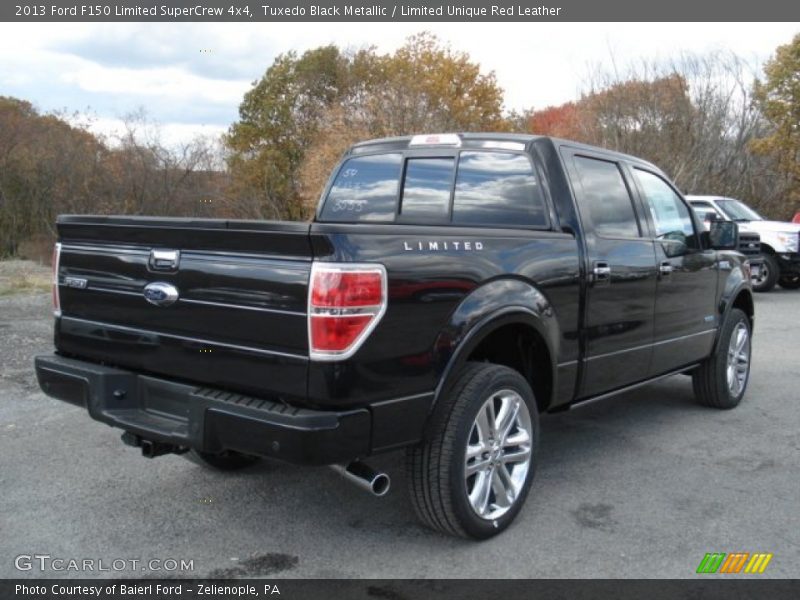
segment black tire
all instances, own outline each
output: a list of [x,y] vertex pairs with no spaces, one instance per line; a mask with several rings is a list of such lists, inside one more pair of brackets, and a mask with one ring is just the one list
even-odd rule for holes
[[189,460],[204,467],[220,471],[232,471],[239,470],[254,464],[260,459],[257,457],[230,451],[216,454],[198,451],[193,449],[183,455]]
[[[694,371],[693,378],[694,395],[699,403],[706,406],[722,409],[731,409],[738,406],[746,390],[749,379],[751,356],[751,329],[750,322],[747,316],[742,310],[734,308],[730,312],[722,328],[714,353],[699,367]],[[731,346],[731,340],[735,332],[739,331],[740,326],[744,327],[747,334],[747,361],[744,373],[744,380],[739,390],[732,390],[729,381],[728,368],[729,350]],[[741,365],[741,361],[737,361],[736,365]]]
[[[500,533],[510,525],[524,504],[534,476],[539,435],[538,412],[533,393],[527,381],[517,372],[507,367],[486,363],[468,363],[463,370],[449,393],[441,399],[432,419],[431,426],[424,442],[407,450],[406,463],[411,501],[420,520],[434,530],[466,538],[485,539]],[[519,410],[519,419],[530,418],[523,428],[514,417],[514,423],[498,441],[494,451],[501,447],[501,453],[513,436],[524,435],[523,429],[529,429],[529,443],[519,446],[517,450],[529,449],[527,472],[521,470],[518,481],[525,477],[510,504],[502,515],[481,517],[471,506],[467,491],[468,485],[478,486],[476,478],[483,476],[493,483],[495,470],[501,481],[500,468],[507,477],[520,463],[513,464],[508,470],[500,457],[494,464],[466,478],[466,453],[468,444],[473,443],[478,412],[486,408],[490,399],[505,402],[498,394],[502,391],[510,391],[515,405],[521,398],[528,413]],[[493,484],[487,484],[486,506],[499,506]],[[473,459],[489,466],[488,451]]]
[[755,292],[769,292],[774,288],[779,278],[780,268],[776,258],[771,254],[762,254],[763,262],[761,265],[759,276],[752,279],[752,287]]
[[800,289],[800,275],[795,274],[793,275],[783,275],[779,277],[778,281],[779,285],[785,289],[789,290],[793,290]]

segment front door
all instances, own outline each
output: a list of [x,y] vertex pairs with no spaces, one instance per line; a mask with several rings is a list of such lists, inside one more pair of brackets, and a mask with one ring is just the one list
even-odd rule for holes
[[651,374],[655,376],[700,360],[710,353],[718,324],[716,303],[718,278],[715,251],[702,249],[699,237],[687,203],[669,183],[657,173],[636,167],[633,172],[645,206],[649,214],[649,225],[654,242],[659,270],[656,299],[654,337],[654,349]]

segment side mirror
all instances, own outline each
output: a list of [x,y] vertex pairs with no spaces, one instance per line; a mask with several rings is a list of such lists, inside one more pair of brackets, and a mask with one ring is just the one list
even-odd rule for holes
[[713,222],[719,220],[719,217],[717,213],[710,211],[705,213],[704,217],[704,221],[707,222]]
[[717,250],[734,250],[738,248],[739,242],[739,230],[737,222],[729,221],[713,220],[710,224],[710,229],[706,233],[708,237],[708,247]]

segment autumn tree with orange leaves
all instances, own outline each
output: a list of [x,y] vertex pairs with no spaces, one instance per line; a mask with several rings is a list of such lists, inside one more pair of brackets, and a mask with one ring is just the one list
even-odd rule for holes
[[756,101],[769,125],[765,134],[752,142],[756,152],[775,161],[779,179],[785,189],[786,197],[781,204],[782,216],[787,219],[800,209],[800,33],[794,37],[791,43],[780,46],[773,57],[767,62],[764,69],[765,77],[763,81],[756,81],[754,92]]

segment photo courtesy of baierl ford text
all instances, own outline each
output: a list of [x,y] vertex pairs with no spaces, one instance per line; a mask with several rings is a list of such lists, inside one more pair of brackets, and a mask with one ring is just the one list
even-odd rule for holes
[[0,599],[198,600],[202,598],[387,599],[794,599],[800,594],[798,339],[800,324],[800,7],[776,0],[718,6],[680,0],[659,6],[621,0],[548,2],[268,0],[143,0],[16,2],[0,5],[0,569]]

